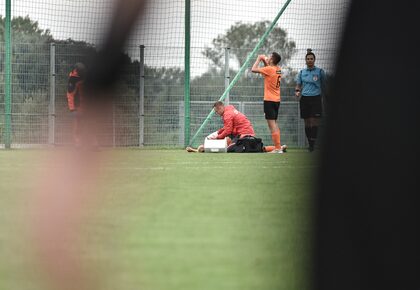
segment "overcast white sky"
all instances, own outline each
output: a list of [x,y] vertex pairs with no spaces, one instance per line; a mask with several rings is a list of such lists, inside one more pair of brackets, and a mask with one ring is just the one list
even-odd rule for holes
[[[49,29],[56,40],[71,38],[97,44],[101,43],[103,33],[109,25],[113,9],[113,0],[12,0],[12,17],[29,15],[30,18],[37,21],[42,29]],[[323,57],[327,50],[336,50],[350,0],[292,0],[279,20],[278,25],[287,30],[289,38],[293,39],[300,50],[290,65],[300,67],[304,66],[303,56],[305,49],[309,47],[313,48],[317,55],[317,65],[332,69],[332,57]],[[205,46],[209,46],[212,40],[218,35],[223,33],[233,24],[238,21],[249,23],[264,20],[272,21],[286,2],[286,0],[266,0],[262,1],[248,0],[191,0],[191,25],[192,67],[203,68],[203,61],[200,53]],[[166,56],[166,65],[183,65],[184,28],[184,7],[185,0],[151,0],[144,18],[136,27],[130,37],[129,45],[137,46],[143,43],[146,47],[157,46],[149,49],[150,53],[150,61],[159,62],[162,57]],[[0,14],[5,15],[5,3],[1,0],[0,7]],[[161,50],[162,56],[154,52]]]

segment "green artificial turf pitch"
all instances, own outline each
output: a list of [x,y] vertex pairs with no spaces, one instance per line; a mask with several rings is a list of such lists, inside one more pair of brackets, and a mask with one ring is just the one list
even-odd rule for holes
[[[78,234],[78,243],[82,245],[79,252],[75,253],[87,274],[101,282],[101,289],[124,290],[293,290],[308,289],[310,282],[311,260],[313,177],[317,167],[316,156],[303,150],[290,149],[284,154],[250,154],[188,153],[183,150],[108,149],[95,154],[101,154],[108,159],[101,167],[101,180],[97,185],[97,202],[83,213],[83,226]],[[0,165],[0,290],[45,290],[48,277],[33,251],[31,242],[27,234],[26,209],[29,205],[33,172],[43,166],[43,156],[49,153],[41,150],[0,150]]]

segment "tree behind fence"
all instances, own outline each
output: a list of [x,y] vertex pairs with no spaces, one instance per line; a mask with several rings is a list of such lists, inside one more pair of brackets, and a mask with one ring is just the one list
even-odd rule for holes
[[[141,47],[137,46],[129,50],[134,52],[131,58],[126,54],[126,63],[119,82],[113,110],[107,115],[105,130],[99,137],[101,145],[122,147],[135,146],[152,146],[181,147],[184,143],[184,74],[180,67],[159,67],[152,65],[159,59],[170,53],[174,57],[183,58],[183,48],[168,47],[162,48],[144,47],[144,76],[140,75],[140,61]],[[66,94],[68,74],[75,62],[84,61],[86,56],[95,49],[87,44],[72,43],[20,44],[16,42],[13,46],[12,85],[12,143],[14,147],[21,147],[39,145],[66,145],[71,143],[71,121],[67,105]],[[191,133],[196,130],[211,109],[214,101],[218,99],[225,89],[226,70],[232,70],[228,68],[217,70],[193,77],[191,83]],[[262,79],[247,73],[231,92],[230,101],[234,105],[251,119],[258,135],[268,144],[271,140],[262,112]],[[304,146],[298,112],[297,102],[287,96],[290,88],[286,87],[282,89],[283,99],[279,120],[282,130],[283,142],[293,146]],[[3,127],[4,97],[4,80],[0,84],[0,131]],[[203,134],[207,134],[219,128],[222,124],[219,118],[215,117]],[[141,79],[144,79],[144,89],[140,90]]]

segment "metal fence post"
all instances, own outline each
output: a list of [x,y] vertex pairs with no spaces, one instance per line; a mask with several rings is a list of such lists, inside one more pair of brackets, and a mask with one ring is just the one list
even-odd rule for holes
[[56,87],[56,81],[55,58],[55,44],[51,42],[50,47],[50,94],[48,112],[48,141],[49,145],[55,145],[55,119],[56,115],[55,111]]
[[114,149],[116,146],[116,125],[115,114],[116,116],[115,110],[116,112],[115,108],[116,107],[115,105],[115,101],[113,101],[112,104],[112,128],[113,132],[112,133],[113,137],[112,144]]
[[190,143],[191,131],[191,0],[184,0],[185,4],[184,30],[184,103],[185,101],[184,110],[185,110],[184,117],[184,135],[185,133],[184,142],[184,146],[186,146]]
[[140,71],[139,90],[139,147],[143,147],[144,145],[144,77],[145,79],[144,72],[144,51],[145,47],[144,45],[140,45],[140,60],[139,67]]
[[6,149],[10,149],[12,141],[12,122],[11,115],[12,111],[11,107],[12,99],[12,88],[11,84],[12,78],[12,52],[13,54],[11,31],[12,31],[11,24],[11,0],[6,0],[6,8],[4,22],[5,54],[4,74],[5,82],[5,86],[4,90],[5,96],[5,122],[4,120],[5,126],[4,141]]
[[242,100],[240,103],[239,101],[239,111],[243,113],[244,113],[245,108],[245,104]]
[[185,128],[185,124],[184,120],[185,108],[184,109],[185,102],[183,101],[179,101],[179,108],[178,112],[179,116],[179,143],[182,147],[185,143],[185,134],[184,136]]
[[[225,49],[225,89],[226,91],[229,86],[230,80],[229,63],[229,52],[230,48],[228,47],[226,48]],[[227,92],[225,100],[226,105],[229,105],[230,100],[229,97],[229,92]]]

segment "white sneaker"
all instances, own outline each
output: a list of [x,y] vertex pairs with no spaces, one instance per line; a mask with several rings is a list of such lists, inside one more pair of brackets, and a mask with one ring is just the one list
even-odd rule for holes
[[280,154],[285,152],[282,151],[284,150],[279,149],[275,149],[267,153],[280,153]]
[[284,153],[288,151],[287,150],[288,146],[285,144],[281,146],[281,149]]

